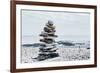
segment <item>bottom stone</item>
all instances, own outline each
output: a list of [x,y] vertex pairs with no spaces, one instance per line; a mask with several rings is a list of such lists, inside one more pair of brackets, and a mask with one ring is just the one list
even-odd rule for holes
[[38,59],[36,60],[40,61],[52,58],[58,57],[60,55],[57,53],[53,53],[49,54],[38,54],[40,55],[36,58],[34,59]]

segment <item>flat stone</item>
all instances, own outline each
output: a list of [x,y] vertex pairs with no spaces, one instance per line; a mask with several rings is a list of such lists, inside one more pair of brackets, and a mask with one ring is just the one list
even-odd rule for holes
[[59,56],[59,54],[57,53],[53,53],[49,54],[38,54],[40,55],[36,58],[33,58],[39,61],[42,61],[48,59],[54,58]]

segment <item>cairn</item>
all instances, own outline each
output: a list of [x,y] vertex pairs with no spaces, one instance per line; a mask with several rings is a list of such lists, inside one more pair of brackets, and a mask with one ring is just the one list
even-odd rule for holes
[[39,50],[39,54],[37,58],[38,61],[40,61],[52,58],[58,57],[60,55],[56,52],[57,50],[55,42],[55,38],[59,36],[55,35],[56,29],[55,31],[55,26],[54,26],[52,21],[49,20],[43,30],[39,36],[43,37],[44,38],[40,39],[40,43],[41,41],[43,45],[40,46]]

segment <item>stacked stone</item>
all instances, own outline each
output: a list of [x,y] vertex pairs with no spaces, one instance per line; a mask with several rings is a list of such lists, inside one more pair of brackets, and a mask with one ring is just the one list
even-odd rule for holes
[[40,43],[41,42],[44,44],[40,46],[42,47],[38,48],[40,49],[39,52],[38,60],[40,61],[43,60],[50,58],[58,57],[59,56],[57,52],[56,53],[57,50],[55,42],[55,37],[56,39],[57,35],[55,35],[56,29],[55,31],[55,26],[54,26],[52,21],[48,21],[48,23],[46,25],[43,30],[45,30],[39,35],[44,38],[40,39]]

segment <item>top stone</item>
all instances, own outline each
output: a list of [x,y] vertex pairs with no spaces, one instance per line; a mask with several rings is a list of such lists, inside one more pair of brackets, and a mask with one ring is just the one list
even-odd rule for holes
[[44,31],[49,33],[54,32],[55,32],[55,26],[53,26],[53,21],[49,20],[48,21],[45,27],[44,26]]
[[48,21],[47,25],[52,26],[53,26],[53,21],[49,20]]

